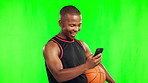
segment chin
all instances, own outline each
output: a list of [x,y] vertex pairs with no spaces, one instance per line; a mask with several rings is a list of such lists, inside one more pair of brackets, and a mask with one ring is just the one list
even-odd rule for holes
[[72,40],[76,38],[73,37],[68,38]]
[[69,39],[71,40],[75,39],[75,37],[70,36]]
[[71,40],[75,39],[75,36],[67,35],[67,39]]

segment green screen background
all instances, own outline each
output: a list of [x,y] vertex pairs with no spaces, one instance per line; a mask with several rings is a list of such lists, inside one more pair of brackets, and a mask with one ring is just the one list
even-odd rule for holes
[[60,30],[58,23],[59,16],[59,12],[62,7],[66,5],[73,5],[77,7],[81,12],[83,17],[82,24],[82,30],[78,33],[77,38],[86,42],[89,46],[93,54],[96,48],[100,47],[104,48],[103,56],[103,60],[102,62],[105,66],[108,71],[117,83],[146,83],[148,78],[147,74],[148,66],[147,68],[148,62],[148,49],[147,51],[148,43],[148,0],[92,0],[88,1],[84,0],[0,0],[0,83],[48,83],[48,81],[45,69],[44,60],[42,53],[43,47],[51,37],[55,36]]

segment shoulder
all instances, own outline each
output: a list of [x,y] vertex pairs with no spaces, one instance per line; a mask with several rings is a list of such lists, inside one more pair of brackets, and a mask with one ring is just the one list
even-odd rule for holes
[[89,47],[84,41],[80,40],[79,40],[83,47],[85,51],[87,57],[88,56],[92,54]]
[[78,40],[84,47],[86,44],[84,41],[80,40]]
[[44,56],[49,54],[50,53],[51,54],[55,52],[57,52],[58,53],[60,49],[59,49],[58,45],[54,42],[53,41],[49,41],[43,48],[43,50]]
[[46,50],[52,48],[57,48],[58,46],[55,42],[51,41],[50,41],[44,46],[43,50]]
[[87,51],[85,50],[89,47],[88,46],[84,41],[80,40],[78,40],[82,45],[85,51]]

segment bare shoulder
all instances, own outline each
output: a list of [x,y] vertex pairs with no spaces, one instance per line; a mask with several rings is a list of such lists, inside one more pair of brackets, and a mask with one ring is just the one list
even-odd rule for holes
[[57,53],[58,54],[60,50],[58,46],[55,42],[51,41],[50,41],[44,46],[43,51],[44,56],[49,56],[47,55],[52,54],[55,53],[53,54]]
[[54,41],[50,41],[44,46],[47,47],[58,47],[58,46]]
[[53,74],[55,75],[60,69],[64,69],[63,68],[60,58],[59,60],[60,49],[57,43],[53,42],[54,41],[49,41],[44,47],[43,52],[44,58],[48,68],[52,73]]
[[50,41],[44,46],[43,51],[46,51],[50,49],[51,51],[53,47],[53,49],[58,47],[58,46],[55,42],[51,41]]

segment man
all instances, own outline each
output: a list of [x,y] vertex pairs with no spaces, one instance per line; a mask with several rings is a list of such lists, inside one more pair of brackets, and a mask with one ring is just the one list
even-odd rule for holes
[[76,34],[80,31],[81,27],[81,16],[80,12],[76,7],[72,6],[66,6],[62,8],[60,12],[60,17],[59,24],[61,28],[61,31],[46,44],[43,51],[44,56],[46,63],[46,67],[48,78],[48,79],[50,82],[51,83],[62,83],[60,82],[67,83],[87,83],[87,79],[85,74],[84,72],[89,69],[94,68],[94,67],[99,65],[106,71],[107,77],[107,81],[111,83],[114,83],[114,81],[107,72],[101,63],[101,54],[96,55],[98,56],[93,56],[89,48],[83,41],[77,40],[75,38]]

